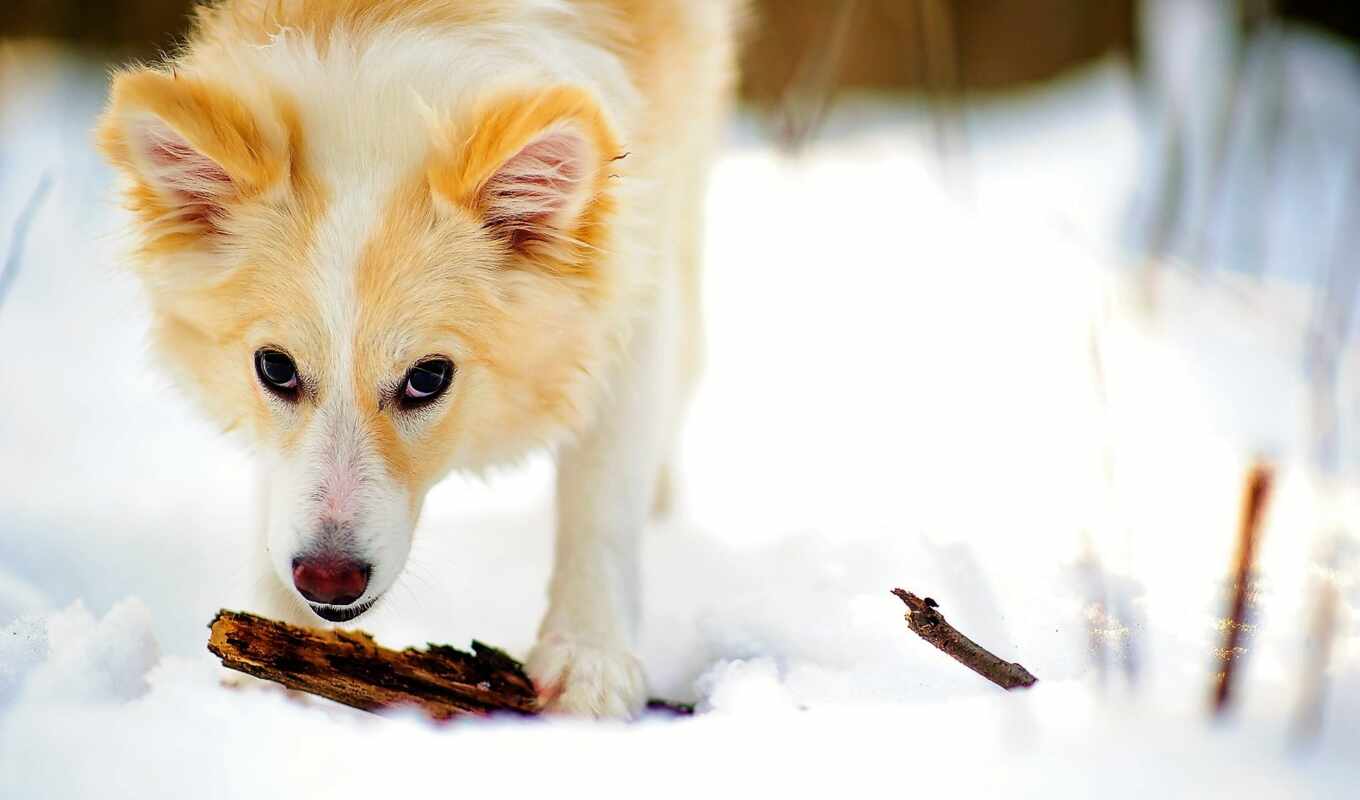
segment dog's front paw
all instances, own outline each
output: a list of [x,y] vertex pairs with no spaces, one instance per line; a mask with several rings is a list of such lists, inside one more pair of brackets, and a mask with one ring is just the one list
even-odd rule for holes
[[538,690],[540,704],[548,712],[596,718],[626,719],[637,715],[643,708],[646,698],[646,686],[641,664],[626,647],[605,645],[558,634],[543,636],[531,652],[527,665],[528,672]]

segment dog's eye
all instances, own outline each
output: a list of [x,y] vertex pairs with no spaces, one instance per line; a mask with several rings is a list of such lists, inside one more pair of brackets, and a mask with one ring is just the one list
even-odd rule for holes
[[402,386],[400,399],[403,406],[410,408],[430,402],[444,393],[451,383],[455,370],[453,363],[445,358],[430,358],[417,363],[408,372]]
[[255,365],[258,377],[264,386],[277,394],[291,399],[297,395],[299,382],[295,363],[291,357],[281,351],[266,348],[255,352]]

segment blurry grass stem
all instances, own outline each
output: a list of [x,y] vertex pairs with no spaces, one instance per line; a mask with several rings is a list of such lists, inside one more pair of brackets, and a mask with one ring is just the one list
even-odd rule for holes
[[50,190],[53,181],[50,173],[44,173],[16,218],[6,258],[0,269],[0,307],[3,307],[7,295],[19,272],[29,232],[39,210]]
[[1290,733],[1295,745],[1305,746],[1316,740],[1321,731],[1327,690],[1327,670],[1333,651],[1341,597],[1338,584],[1339,568],[1338,548],[1340,544],[1339,537],[1330,538],[1331,551],[1319,560],[1311,619],[1307,633],[1303,671],[1300,692]]
[[1214,716],[1221,716],[1231,705],[1235,679],[1240,675],[1242,658],[1245,654],[1244,638],[1249,625],[1248,616],[1256,600],[1254,567],[1259,541],[1262,516],[1273,484],[1273,473],[1270,466],[1257,462],[1249,469],[1243,498],[1236,551],[1233,563],[1233,583],[1228,615],[1220,621],[1224,634],[1223,646],[1215,653],[1222,667],[1215,673],[1211,709]]
[[786,150],[796,153],[801,151],[824,122],[835,93],[841,67],[854,25],[861,9],[861,0],[842,0],[822,46],[815,51],[805,52],[782,95],[778,110],[780,121],[779,142]]
[[968,156],[964,126],[960,111],[962,88],[958,38],[953,7],[945,0],[916,0],[917,24],[910,29],[919,32],[919,40],[914,43],[920,56],[920,69],[927,100],[935,152],[941,166],[945,183],[966,200],[971,200],[971,180],[966,169]]
[[[1355,249],[1360,243],[1360,158],[1356,159],[1343,195],[1342,221],[1331,244],[1329,264],[1313,312],[1305,354],[1311,397],[1310,412],[1311,456],[1328,512],[1334,507],[1342,473],[1343,445],[1341,439],[1340,374],[1354,314],[1356,293],[1360,288],[1360,266],[1355,262]],[[1328,513],[1326,525],[1318,532],[1314,548],[1314,593],[1299,699],[1291,732],[1296,743],[1306,744],[1320,733],[1327,684],[1326,673],[1336,637],[1342,554],[1350,545],[1347,527]]]

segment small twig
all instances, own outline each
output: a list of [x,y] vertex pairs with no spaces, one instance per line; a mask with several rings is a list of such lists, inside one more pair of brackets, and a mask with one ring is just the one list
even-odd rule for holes
[[905,603],[908,610],[905,617],[910,629],[924,640],[978,674],[1005,689],[1025,688],[1034,684],[1038,679],[1019,663],[1004,661],[956,630],[937,609],[938,605],[931,597],[923,599],[900,588],[894,588],[891,592]]
[[1234,589],[1228,617],[1222,620],[1225,638],[1222,648],[1216,654],[1222,663],[1222,668],[1214,675],[1214,688],[1211,710],[1214,715],[1221,715],[1230,705],[1236,666],[1245,650],[1243,637],[1248,625],[1247,616],[1254,599],[1253,569],[1263,510],[1271,488],[1273,477],[1271,469],[1262,463],[1253,464],[1248,474],[1239,528],[1238,544],[1234,562]]
[[29,231],[36,215],[52,184],[51,173],[44,173],[16,219],[9,249],[4,262],[0,267],[0,306],[4,301],[7,293],[17,276],[22,258]]
[[669,701],[660,699],[649,699],[644,707],[650,712],[667,714],[672,716],[681,717],[693,716],[696,711],[695,704]]

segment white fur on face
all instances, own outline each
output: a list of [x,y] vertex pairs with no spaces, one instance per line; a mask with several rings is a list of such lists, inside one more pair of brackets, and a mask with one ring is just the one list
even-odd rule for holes
[[370,582],[358,605],[380,598],[401,572],[409,552],[418,503],[413,503],[408,491],[390,477],[351,405],[337,399],[315,414],[294,455],[270,457],[267,469],[267,545],[273,570],[286,587],[292,588],[292,560],[306,554],[329,554],[345,556],[371,565]]
[[369,587],[358,603],[367,603],[389,588],[404,567],[422,498],[388,473],[352,395],[381,388],[355,386],[356,273],[366,243],[380,224],[395,189],[419,171],[430,153],[430,116],[451,117],[483,97],[508,88],[569,83],[592,88],[601,95],[624,133],[640,103],[618,58],[569,34],[571,10],[554,2],[523,4],[521,22],[437,32],[394,27],[355,49],[334,44],[321,54],[308,36],[282,30],[268,45],[257,47],[199,47],[182,65],[186,70],[237,88],[270,86],[291,100],[305,146],[307,164],[328,200],[308,256],[314,276],[309,304],[319,309],[327,352],[306,354],[328,383],[317,391],[318,406],[288,452],[266,453],[266,540],[270,565],[288,592],[296,596],[290,564],[300,554],[334,546],[372,565]]
[[337,169],[327,176],[332,185],[348,183],[347,191],[339,192],[319,225],[311,257],[316,305],[320,310],[328,350],[318,368],[324,372],[327,385],[315,387],[318,406],[291,455],[277,455],[271,460],[267,538],[271,564],[282,582],[293,592],[292,559],[307,554],[332,554],[359,560],[372,566],[369,583],[357,606],[378,599],[392,584],[405,566],[420,501],[387,471],[354,393],[367,389],[377,396],[382,387],[357,387],[354,342],[359,311],[354,278],[366,239],[377,226],[384,201],[396,179],[393,169],[349,175]]

